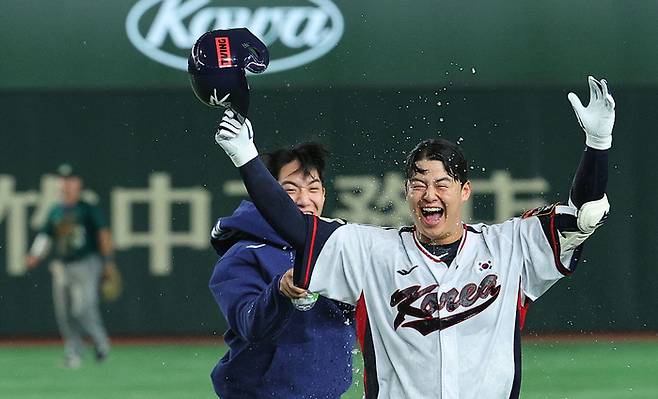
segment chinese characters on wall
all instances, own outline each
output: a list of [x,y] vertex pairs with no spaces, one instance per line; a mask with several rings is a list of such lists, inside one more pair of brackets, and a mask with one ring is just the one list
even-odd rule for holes
[[[146,248],[149,254],[148,269],[153,276],[166,276],[172,272],[172,256],[175,248],[186,247],[201,251],[209,250],[209,231],[217,216],[211,212],[213,203],[228,197],[246,197],[247,193],[241,180],[227,180],[216,192],[203,187],[174,186],[167,172],[154,172],[144,186],[136,188],[112,187],[110,195],[111,205],[102,207],[108,212],[117,251]],[[15,177],[8,175],[0,175],[0,227],[5,229],[5,241],[0,254],[5,256],[0,261],[10,276],[22,276],[26,271],[24,260],[31,240],[46,219],[48,210],[58,199],[57,176],[42,175],[38,190],[17,191]],[[332,182],[337,200],[329,217],[346,219],[351,222],[391,226],[410,225],[411,221],[405,198],[403,174],[390,171],[382,176],[370,175],[339,175]],[[477,221],[499,222],[520,214],[525,210],[545,205],[544,195],[549,189],[549,183],[544,178],[514,179],[509,171],[496,170],[486,178],[472,180],[473,198],[482,195],[492,198],[492,218],[488,220],[474,214],[473,201],[467,202],[464,208],[464,221],[469,222],[474,215]],[[185,206],[188,210],[185,230],[174,229],[172,210],[174,206]],[[134,211],[137,206],[146,207],[148,216],[145,229],[135,229]],[[87,189],[83,194],[84,199],[93,203],[98,202],[98,195]],[[233,210],[225,209],[228,215]]]

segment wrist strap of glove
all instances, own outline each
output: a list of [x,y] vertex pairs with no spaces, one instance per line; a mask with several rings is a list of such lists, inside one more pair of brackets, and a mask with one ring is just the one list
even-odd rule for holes
[[602,137],[586,134],[586,140],[585,142],[588,147],[599,150],[606,150],[611,148],[612,142],[612,135]]
[[257,148],[251,142],[250,145],[246,146],[236,153],[231,156],[231,159],[234,165],[239,168],[250,161],[258,156]]

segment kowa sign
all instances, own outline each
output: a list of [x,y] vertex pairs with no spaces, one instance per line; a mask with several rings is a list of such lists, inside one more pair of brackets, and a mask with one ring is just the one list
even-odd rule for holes
[[247,7],[241,5],[235,0],[213,1],[209,0],[139,0],[129,12],[126,21],[126,29],[129,39],[138,50],[150,58],[165,65],[182,70],[187,70],[187,57],[196,39],[209,30],[246,27],[266,44],[270,50],[271,62],[266,72],[275,72],[295,68],[320,58],[334,48],[341,38],[344,30],[344,21],[340,10],[329,0],[297,0],[294,6],[272,6],[270,1],[261,0],[262,6]]

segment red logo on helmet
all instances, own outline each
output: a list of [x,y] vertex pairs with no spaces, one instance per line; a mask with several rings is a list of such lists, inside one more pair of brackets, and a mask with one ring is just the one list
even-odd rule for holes
[[228,37],[224,37],[220,36],[215,38],[216,50],[217,50],[218,64],[219,68],[225,68],[234,66],[230,46],[230,41]]

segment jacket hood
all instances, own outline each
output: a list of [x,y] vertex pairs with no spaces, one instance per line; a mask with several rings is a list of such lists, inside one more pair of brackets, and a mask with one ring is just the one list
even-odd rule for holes
[[211,243],[219,255],[223,255],[230,247],[238,241],[243,239],[247,239],[272,245],[283,248],[290,246],[267,222],[260,213],[252,202],[243,200],[231,216],[219,218],[214,227],[211,234]]

